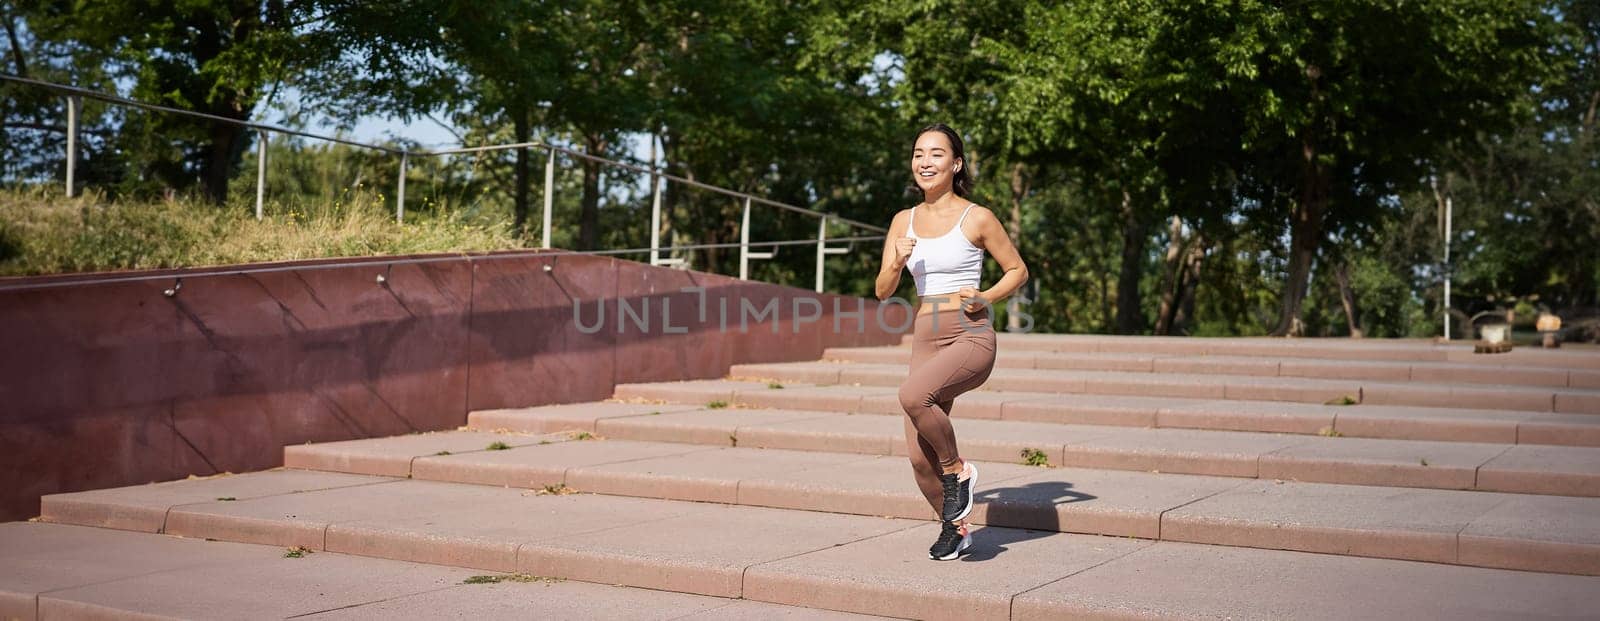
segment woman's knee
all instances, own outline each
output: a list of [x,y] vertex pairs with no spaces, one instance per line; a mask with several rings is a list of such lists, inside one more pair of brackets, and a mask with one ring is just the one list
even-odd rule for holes
[[905,384],[900,387],[898,395],[899,402],[904,412],[909,415],[914,417],[918,416],[937,401],[933,395],[925,389],[920,389],[909,384]]

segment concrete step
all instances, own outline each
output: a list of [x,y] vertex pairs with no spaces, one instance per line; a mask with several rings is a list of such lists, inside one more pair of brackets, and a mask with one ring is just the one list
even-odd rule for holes
[[[936,536],[937,526],[926,521],[587,494],[539,494],[517,489],[375,477],[365,485],[169,507],[164,532],[185,537],[280,546],[500,572],[508,572],[850,612],[927,619],[1125,618],[1131,612],[1162,617],[1238,616],[1359,619],[1407,617],[1502,618],[1508,615],[1578,616],[1600,607],[1600,578],[1508,570],[991,527],[976,528],[964,563],[935,563],[923,552]],[[266,471],[238,478],[267,480],[283,473]],[[179,481],[170,485],[204,487],[207,481]]]
[[[1256,547],[1566,573],[1600,573],[1600,499],[1291,482],[1160,473],[1028,466],[1010,463],[978,462],[981,474],[974,523],[1030,529]],[[682,500],[919,519],[935,518],[913,483],[904,457],[603,439],[442,456],[413,457],[413,436],[293,447],[292,466],[350,474],[395,473],[395,464],[410,464],[410,479]],[[370,458],[388,451],[393,465],[347,459],[353,452]],[[91,494],[107,512],[115,495]],[[350,463],[361,463],[369,470],[349,469]],[[48,502],[45,516],[55,519]]]
[[[1224,355],[1192,355],[1169,353],[1063,353],[1022,349],[1018,351],[1002,350],[997,355],[996,368],[1052,369],[1162,373],[1179,373],[1356,380],[1497,384],[1600,389],[1600,369],[1571,369],[1567,368],[1442,362]],[[830,348],[824,351],[823,360],[844,362],[905,365],[909,363],[910,347]]]
[[[1282,401],[1320,403],[1346,399],[1366,404],[1515,410],[1519,411],[1600,414],[1600,389],[1556,388],[1508,385],[1447,384],[1205,374],[997,368],[980,390],[1025,391],[1076,394],[1152,396],[1228,400]],[[904,365],[816,361],[812,362],[733,365],[729,378],[828,385],[843,384],[899,386],[908,373]]]
[[520,619],[539,618],[591,618],[645,620],[690,619],[703,621],[756,618],[863,620],[882,618],[765,603],[523,575],[503,574],[329,552],[302,552],[300,557],[287,557],[285,548],[54,524],[16,522],[0,524],[0,618],[27,620],[110,618],[240,619],[294,618],[320,620],[423,618]]
[[[1201,429],[1302,434],[1324,434],[1372,438],[1600,447],[1600,416],[1517,411],[1361,404],[1350,405],[1115,395],[1066,395],[1038,392],[991,390],[970,392],[960,397],[952,411],[954,417],[1092,425]],[[708,380],[703,381],[618,385],[615,396],[624,399],[644,399],[702,406],[715,401],[738,406],[902,415],[895,386],[818,385],[806,383]]]
[[[1436,362],[1449,362],[1495,366],[1536,367],[1600,370],[1600,349],[1590,345],[1574,345],[1556,349],[1521,347],[1502,354],[1475,354],[1471,343],[1435,344],[1432,340],[1416,339],[1294,339],[1251,337],[1212,338],[1090,335],[1030,334],[1011,334],[1002,332],[997,335],[1000,350],[1075,353],[1211,355]],[[906,334],[901,343],[909,344],[911,336]]]
[[[960,418],[953,420],[963,453],[975,459],[1014,462],[1023,451],[1036,451],[1054,465],[1336,483],[1600,497],[1600,448],[1401,440],[1182,429],[1117,427]],[[470,413],[470,427],[521,429],[532,432],[587,428],[611,438],[879,454],[905,454],[904,416],[867,415],[822,411],[743,409],[655,414],[658,403],[609,404],[612,409],[592,413],[582,405]],[[679,384],[619,386],[619,394],[682,395]],[[719,389],[733,389],[728,382],[710,382]]]

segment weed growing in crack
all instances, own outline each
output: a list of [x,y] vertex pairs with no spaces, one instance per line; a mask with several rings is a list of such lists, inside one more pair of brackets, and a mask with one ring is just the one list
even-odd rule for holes
[[1024,465],[1043,467],[1049,467],[1048,457],[1043,451],[1031,448],[1024,448],[1020,453]]

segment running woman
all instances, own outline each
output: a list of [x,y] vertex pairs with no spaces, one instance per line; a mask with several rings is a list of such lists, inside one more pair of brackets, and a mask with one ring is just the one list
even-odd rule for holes
[[[961,459],[949,415],[956,397],[985,383],[994,365],[996,349],[990,306],[1012,294],[1028,280],[1028,270],[1001,223],[991,211],[968,200],[973,183],[959,133],[941,123],[921,129],[915,139],[911,162],[915,187],[923,196],[922,204],[896,213],[887,235],[875,291],[879,300],[886,300],[898,289],[903,269],[911,270],[919,298],[909,373],[898,394],[906,415],[905,426],[910,459],[916,482],[943,524],[939,538],[928,551],[933,560],[953,560],[972,544],[965,520],[972,509],[977,467]],[[1005,272],[988,290],[978,290],[986,250]]]

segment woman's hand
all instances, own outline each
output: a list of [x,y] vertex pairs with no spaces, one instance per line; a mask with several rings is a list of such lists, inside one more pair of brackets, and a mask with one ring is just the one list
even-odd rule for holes
[[875,284],[875,294],[880,301],[886,300],[895,293],[900,283],[903,272],[917,240],[908,237],[911,209],[903,209],[895,216],[883,238],[880,269]]
[[956,293],[962,309],[968,312],[975,312],[983,309],[990,304],[978,289],[971,287],[963,287]]
[[902,268],[907,263],[914,247],[917,241],[915,238],[901,237],[895,240],[894,253],[895,251],[895,266]]

